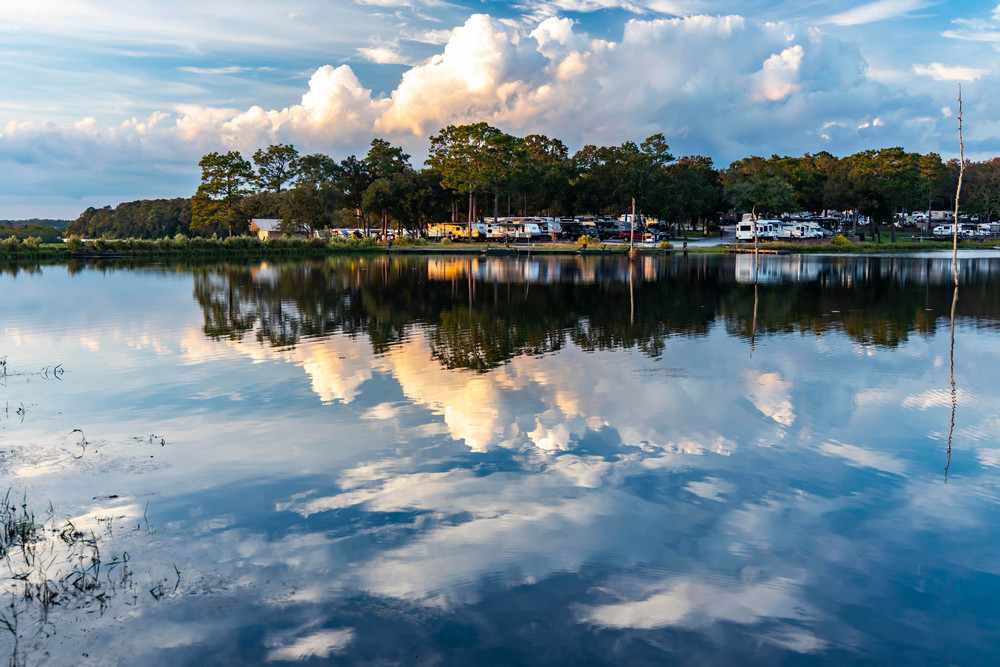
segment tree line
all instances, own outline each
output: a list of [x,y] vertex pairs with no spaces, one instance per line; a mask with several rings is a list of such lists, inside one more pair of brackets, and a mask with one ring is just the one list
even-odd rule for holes
[[191,200],[186,198],[141,200],[123,203],[114,208],[108,206],[101,208],[88,207],[66,230],[66,234],[85,238],[155,238],[172,237],[178,234],[188,236],[192,235],[191,222]]
[[[710,226],[726,217],[749,211],[768,216],[794,211],[854,211],[880,225],[891,221],[896,213],[949,208],[958,169],[957,160],[946,161],[937,153],[912,153],[898,147],[867,150],[840,158],[828,152],[795,156],[747,157],[719,170],[709,156],[674,156],[663,133],[614,145],[585,145],[573,154],[561,140],[536,133],[518,137],[484,123],[447,126],[432,136],[426,164],[417,167],[403,148],[380,138],[373,139],[366,154],[338,160],[322,153],[302,154],[290,144],[278,144],[259,149],[248,158],[238,151],[208,153],[200,159],[201,181],[192,199],[126,203],[116,209],[88,209],[69,229],[80,235],[157,236],[177,234],[232,235],[246,233],[251,218],[280,218],[287,231],[348,227],[386,232],[389,228],[421,230],[434,221],[464,223],[510,215],[568,216],[585,214],[618,216],[631,210],[666,221],[672,227]],[[988,161],[967,163],[962,211],[991,219],[1000,215],[1000,157]]]
[[60,221],[38,220],[22,220],[18,221],[0,221],[0,240],[12,238],[21,240],[32,238],[37,239],[41,242],[48,243],[58,242],[62,234],[61,228],[57,228],[51,224]]

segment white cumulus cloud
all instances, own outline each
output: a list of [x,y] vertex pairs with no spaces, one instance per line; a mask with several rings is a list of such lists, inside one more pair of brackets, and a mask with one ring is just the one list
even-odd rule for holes
[[[270,142],[293,142],[306,151],[323,150],[338,156],[363,149],[375,134],[403,144],[419,160],[425,155],[428,135],[448,123],[486,121],[516,133],[541,132],[558,136],[571,145],[616,142],[664,131],[677,151],[707,153],[722,162],[751,153],[815,151],[829,140],[844,152],[865,146],[862,129],[883,124],[894,129],[893,141],[904,142],[908,119],[926,115],[927,102],[867,77],[868,64],[855,47],[820,32],[791,24],[758,22],[738,15],[692,15],[670,18],[634,18],[626,22],[618,40],[594,37],[569,18],[552,16],[530,26],[477,13],[456,27],[418,35],[400,32],[399,39],[444,44],[439,53],[407,68],[396,85],[384,93],[375,93],[350,65],[324,65],[315,69],[299,102],[283,107],[259,104],[240,109],[202,104],[183,104],[113,126],[93,119],[63,124],[13,121],[0,128],[0,168],[15,175],[0,185],[0,197],[58,191],[86,198],[189,194],[197,178],[196,159],[202,151],[233,148],[248,151]],[[395,40],[359,48],[361,56],[377,64],[407,62]],[[186,67],[185,72],[207,76],[237,73],[236,67]],[[931,70],[940,76],[972,76],[973,72],[939,66]]]
[[969,82],[978,80],[989,73],[988,69],[956,65],[948,65],[938,62],[933,62],[926,64],[914,64],[913,69],[914,73],[923,76],[929,77],[938,81],[952,81]]

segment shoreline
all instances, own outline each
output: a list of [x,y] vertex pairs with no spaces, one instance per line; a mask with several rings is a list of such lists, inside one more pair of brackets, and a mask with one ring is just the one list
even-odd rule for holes
[[[572,243],[515,244],[508,246],[483,243],[425,243],[388,246],[362,241],[328,243],[310,240],[286,239],[263,242],[251,237],[232,237],[227,239],[96,240],[71,244],[0,244],[0,260],[8,261],[31,260],[82,260],[160,258],[224,259],[319,257],[348,254],[411,255],[473,255],[496,256],[547,255],[627,255],[629,248],[624,244],[595,244],[584,248]],[[874,254],[941,251],[951,250],[951,241],[903,241],[879,243],[867,241],[850,243],[772,242],[759,244],[760,253],[770,255],[809,254]],[[681,241],[672,241],[670,248],[635,246],[639,255],[694,254],[753,254],[753,245],[731,243],[712,245],[693,244],[683,250]],[[1000,241],[963,241],[957,247],[964,250],[1000,250]]]

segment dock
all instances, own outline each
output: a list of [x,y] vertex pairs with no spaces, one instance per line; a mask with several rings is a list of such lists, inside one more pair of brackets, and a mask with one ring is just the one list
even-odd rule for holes
[[732,254],[755,254],[780,255],[789,254],[790,251],[784,249],[764,248],[759,248],[755,250],[753,247],[729,246],[727,249],[727,253]]

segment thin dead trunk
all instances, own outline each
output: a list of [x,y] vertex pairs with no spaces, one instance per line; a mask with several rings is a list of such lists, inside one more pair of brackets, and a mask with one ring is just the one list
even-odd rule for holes
[[958,128],[960,152],[959,171],[955,195],[953,225],[952,271],[953,277],[953,283],[957,291],[959,281],[959,277],[957,259],[957,253],[959,221],[960,200],[965,168],[964,153],[964,128],[963,124],[964,120],[963,115],[964,112],[961,85],[959,85],[958,104]]

